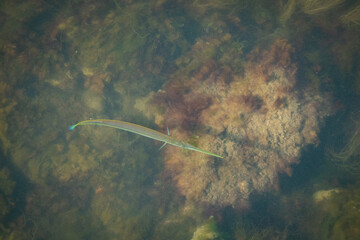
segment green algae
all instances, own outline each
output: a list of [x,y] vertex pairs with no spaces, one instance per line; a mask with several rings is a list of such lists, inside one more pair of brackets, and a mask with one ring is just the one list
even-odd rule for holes
[[347,26],[355,24],[356,25],[360,25],[360,5],[357,5],[347,10],[347,12],[343,14],[340,18],[343,24],[347,25]]
[[344,3],[344,0],[328,0],[330,1],[324,0],[304,0],[303,2],[302,0],[303,7],[303,11],[308,14],[312,15],[317,14],[321,14],[332,10],[337,7],[343,3]]
[[[327,151],[327,160],[333,164],[340,169],[345,171],[349,174],[356,176],[360,171],[360,164],[359,160],[360,152],[360,123],[358,119],[359,113],[352,113],[343,120],[343,128],[339,129],[338,130],[339,137],[336,139],[332,139],[334,143],[329,144]],[[342,144],[338,144],[339,138],[342,139]]]
[[356,188],[351,188],[347,189],[343,189],[337,194],[335,194],[331,197],[321,202],[321,206],[319,205],[320,210],[316,218],[317,218],[319,223],[318,230],[314,234],[317,239],[356,239],[360,234],[360,230],[359,226],[360,222],[360,191]]
[[210,217],[208,221],[204,224],[198,227],[194,233],[192,239],[190,240],[210,240],[221,239],[219,235],[219,230],[217,226],[217,224],[214,218],[215,217]]
[[[255,35],[262,39],[268,37],[260,29],[265,27],[268,33],[274,31],[273,9],[256,1],[256,8],[247,1],[216,1],[172,2],[168,1],[144,2],[108,1],[108,5],[93,1],[70,1],[57,6],[58,10],[53,13],[51,4],[35,1],[26,1],[18,5],[6,0],[2,3],[0,27],[2,64],[5,74],[1,73],[0,90],[2,98],[0,105],[0,133],[1,149],[36,189],[27,195],[19,211],[23,217],[15,216],[6,227],[1,226],[0,239],[116,239],[120,236],[126,239],[201,239],[201,232],[204,238],[219,237],[219,229],[215,221],[202,216],[202,211],[190,211],[174,189],[169,190],[170,181],[162,175],[162,154],[155,143],[113,131],[85,128],[76,133],[67,131],[67,126],[83,118],[107,117],[150,123],[145,119],[154,117],[148,112],[155,111],[136,100],[146,97],[150,91],[156,92],[172,73],[178,71],[178,76],[189,77],[195,70],[216,58],[223,67],[242,73],[246,61],[244,55],[253,45],[251,36]],[[351,50],[357,35],[353,39],[345,38],[332,49],[344,73],[354,68],[355,51]],[[341,219],[335,223],[331,217],[327,230],[334,226],[332,239],[356,236],[356,228],[349,227],[356,216],[346,210],[347,216],[340,216],[339,210],[332,210]],[[302,51],[302,34],[313,27],[298,16],[295,8],[292,4],[283,15],[284,25],[292,27],[297,22],[303,31],[295,37],[288,33],[289,39],[297,39],[296,48]],[[279,229],[269,227],[263,230],[247,224],[233,230],[234,239],[245,236],[261,239],[274,237]],[[4,167],[0,172],[0,189],[7,196],[13,194],[16,184]],[[310,66],[303,75],[315,89],[321,89],[323,79]],[[1,217],[11,212],[13,201],[0,195]],[[357,24],[356,12],[344,11],[343,24]],[[313,12],[308,12],[309,16],[331,12],[332,5],[326,9],[318,4]],[[305,56],[310,64],[316,64],[321,57]],[[357,208],[357,204],[339,200],[347,208]],[[189,137],[197,144],[200,135],[196,132]],[[39,21],[46,12],[55,14],[46,16],[47,24]],[[329,24],[316,26],[322,30],[329,29]],[[245,129],[246,123],[240,116],[238,120]],[[160,126],[162,119],[158,118],[153,121]],[[167,13],[170,8],[183,10],[179,12],[174,11]],[[356,193],[344,195],[356,198]],[[255,22],[248,26],[248,18]],[[319,50],[315,55],[324,54]]]

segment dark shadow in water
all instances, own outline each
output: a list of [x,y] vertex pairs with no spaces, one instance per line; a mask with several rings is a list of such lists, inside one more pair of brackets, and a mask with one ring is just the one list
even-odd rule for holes
[[13,208],[7,216],[5,216],[3,223],[5,227],[9,227],[8,224],[13,222],[20,216],[25,212],[26,201],[26,197],[28,193],[32,191],[34,187],[30,181],[18,167],[14,165],[11,160],[7,158],[1,150],[0,153],[0,159],[3,159],[0,163],[0,169],[3,167],[7,167],[10,171],[10,179],[16,182],[12,197],[15,204]]
[[280,175],[279,178],[281,193],[286,194],[299,189],[305,188],[311,184],[315,177],[319,176],[322,172],[322,168],[325,163],[324,158],[324,148],[321,144],[317,148],[313,146],[309,146],[302,154],[299,164],[293,166],[293,172],[292,176],[290,176],[283,174]]
[[[289,222],[281,215],[285,211],[282,200],[282,196],[287,195],[300,190],[305,194],[313,195],[314,189],[314,183],[319,182],[329,182],[334,176],[336,168],[329,163],[325,156],[326,147],[329,143],[328,139],[334,137],[334,121],[339,117],[331,117],[326,123],[319,136],[320,142],[318,146],[309,146],[303,149],[299,164],[293,166],[293,173],[291,177],[281,173],[279,177],[280,187],[280,191],[252,195],[250,199],[251,207],[250,211],[238,212],[230,207],[223,209],[220,227],[221,231],[229,234],[226,239],[235,239],[234,232],[238,229],[245,229],[247,237],[254,236],[258,234],[271,234],[265,236],[286,236],[287,239],[309,239],[301,231],[302,228],[296,220]],[[343,185],[343,182],[338,183]]]

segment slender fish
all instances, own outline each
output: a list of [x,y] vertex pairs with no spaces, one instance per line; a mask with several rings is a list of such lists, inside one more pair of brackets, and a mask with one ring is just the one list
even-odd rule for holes
[[117,120],[99,119],[94,120],[88,120],[79,122],[69,127],[70,131],[71,130],[80,125],[94,125],[111,127],[116,128],[130,132],[147,137],[153,139],[172,145],[186,149],[201,152],[215,157],[222,158],[222,156],[200,149],[194,146],[184,142],[180,141],[162,133],[149,128],[144,127],[139,125],[127,122]]

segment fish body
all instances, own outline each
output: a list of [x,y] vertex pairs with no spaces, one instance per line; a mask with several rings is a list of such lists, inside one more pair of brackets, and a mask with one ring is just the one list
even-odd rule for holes
[[123,121],[116,120],[102,119],[98,119],[94,120],[87,120],[79,122],[69,127],[70,131],[71,130],[80,125],[91,125],[104,126],[116,128],[126,131],[134,133],[140,135],[153,139],[175,146],[190,150],[201,152],[219,158],[223,158],[222,156],[200,149],[192,145],[176,139],[170,136],[154,130],[146,127],[141,126],[136,124]]

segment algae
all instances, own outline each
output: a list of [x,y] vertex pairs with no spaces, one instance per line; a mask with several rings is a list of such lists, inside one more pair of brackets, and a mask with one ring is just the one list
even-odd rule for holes
[[210,240],[221,239],[219,235],[219,231],[215,220],[213,216],[212,215],[206,223],[198,227],[194,233],[192,239],[190,240]]
[[[229,206],[225,211],[221,203],[212,208],[182,195],[175,186],[197,197],[203,193],[214,203],[224,200],[234,203],[239,192],[247,197],[253,188],[267,191],[271,185],[282,195],[274,169],[281,169],[291,176],[290,164],[298,161],[287,154],[292,151],[297,154],[302,141],[318,144],[317,135],[321,130],[314,112],[323,102],[322,97],[314,98],[315,103],[310,101],[314,93],[325,89],[337,92],[333,85],[343,81],[342,88],[353,93],[346,83],[355,76],[358,44],[358,6],[342,0],[276,1],[271,4],[258,1],[149,1],[71,1],[55,2],[30,0],[20,1],[4,1],[0,2],[0,77],[0,126],[1,158],[10,163],[11,168],[1,165],[0,174],[0,239],[170,239],[226,239],[222,233],[223,227],[228,231],[229,239],[256,238],[260,239],[283,238],[290,235],[295,219],[284,211],[275,218],[269,218],[266,211],[250,217]],[[222,140],[227,139],[226,152],[233,152],[242,149],[236,156],[251,152],[246,136],[264,149],[271,144],[278,154],[286,148],[283,158],[288,160],[287,164],[273,164],[274,154],[259,156],[257,169],[250,160],[224,169],[224,163],[196,156],[184,151],[175,152],[170,146],[158,152],[158,143],[114,130],[85,127],[76,132],[68,132],[68,126],[80,120],[100,117],[112,118],[129,121],[164,130],[169,122],[171,134],[178,135],[197,145],[221,150],[222,143],[211,136],[218,134]],[[265,103],[259,100],[259,94],[231,99],[221,107],[209,109],[207,119],[219,117],[225,108],[239,106],[227,113],[229,118],[220,120],[228,128],[220,128],[215,119],[211,128],[196,123],[197,113],[205,110],[199,105],[216,105],[231,94],[238,94],[251,84],[249,72],[265,83],[253,88],[260,92],[296,73],[286,54],[294,54],[307,66],[299,69],[299,85],[306,85],[307,93],[282,88],[284,96],[272,101],[268,109],[293,109],[284,115],[274,114],[274,118],[294,119],[293,113],[300,109],[306,117],[300,122],[299,136],[287,139],[295,146],[281,147],[277,140],[292,133],[287,130],[268,138],[256,138],[251,128],[258,119],[250,119],[248,113],[266,114],[259,112]],[[314,225],[323,231],[317,235],[310,231],[302,231],[309,236],[329,236],[334,239],[358,236],[356,213],[358,193],[350,187],[329,186],[323,189],[338,189],[347,199],[338,198],[337,194],[320,195],[325,208],[313,205],[319,212],[320,225]],[[185,88],[175,88],[172,94],[175,100],[170,107],[172,116],[177,121],[188,119],[181,125],[188,128],[188,134],[166,119],[167,108],[152,100],[154,95],[163,93],[175,78],[181,84],[191,78],[192,84]],[[190,170],[186,178],[174,177],[182,164],[176,156],[185,156]],[[301,197],[290,199],[287,205],[306,212]],[[217,92],[221,93],[209,99],[185,98],[193,94],[199,96]],[[324,84],[325,80],[331,82],[329,68],[339,73],[332,84]],[[234,208],[249,209],[250,203],[241,200]],[[342,154],[341,148],[336,154],[350,157],[345,161],[351,163],[357,154]],[[13,175],[10,169],[16,169],[27,184],[19,184],[18,175]],[[308,102],[296,106],[290,95]],[[281,129],[281,125],[271,124],[269,132]],[[251,178],[246,173],[249,169],[260,174]],[[224,220],[226,210],[232,216],[231,223]],[[220,178],[217,189],[209,184]],[[272,56],[263,62],[261,56],[266,53]],[[270,223],[259,225],[252,218]],[[277,42],[278,49],[271,45],[276,39],[284,39]],[[33,187],[28,192],[23,190],[24,185]],[[190,100],[183,105],[178,105],[184,98]],[[265,74],[277,68],[268,79]],[[305,218],[304,223],[313,217],[299,214]],[[231,175],[230,182],[220,176]],[[173,162],[162,162],[170,156]],[[173,175],[168,167],[175,165]],[[254,159],[254,154],[248,154],[247,159]],[[205,176],[191,181],[192,176]],[[330,48],[333,54],[324,54]],[[341,214],[339,204],[345,207]],[[269,69],[259,65],[275,67]]]
[[328,154],[329,160],[333,163],[338,167],[345,170],[349,173],[354,174],[358,174],[360,171],[360,123],[358,119],[357,120],[358,113],[352,115],[347,121],[345,129],[343,130],[345,134],[344,139],[344,144],[339,150],[339,145],[330,147],[327,152]]

